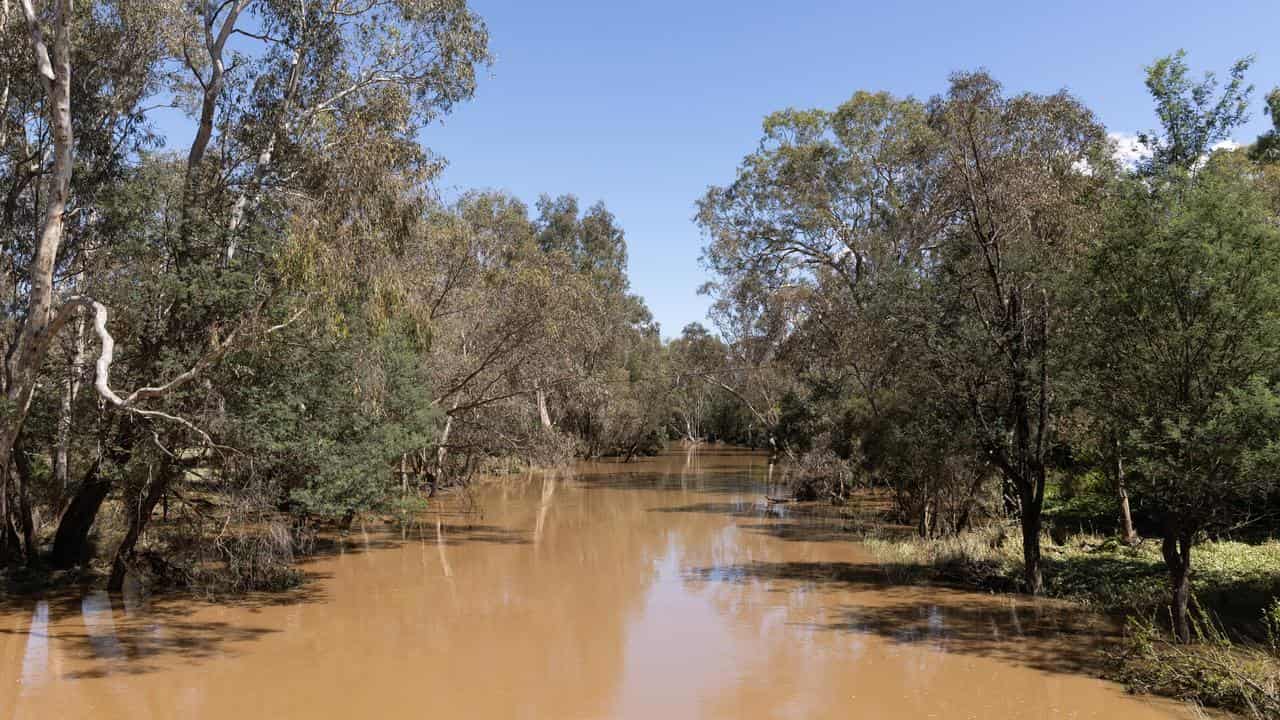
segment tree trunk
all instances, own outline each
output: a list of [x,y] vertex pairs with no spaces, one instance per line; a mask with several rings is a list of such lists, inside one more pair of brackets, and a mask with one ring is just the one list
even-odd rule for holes
[[38,554],[35,542],[35,526],[30,497],[30,486],[32,479],[32,469],[20,435],[14,444],[13,465],[15,471],[17,500],[16,511],[18,528],[20,532],[25,561],[28,567],[32,566],[36,563]]
[[148,485],[146,494],[135,508],[129,512],[130,522],[128,529],[116,552],[107,586],[108,592],[121,592],[126,574],[134,558],[136,545],[147,525],[156,506],[165,494],[171,478],[171,466],[166,463]]
[[1128,545],[1136,545],[1139,540],[1132,519],[1129,498],[1124,480],[1123,462],[1118,441],[1115,448],[1114,464],[1113,468],[1115,483],[1115,489],[1119,502],[1122,538]]
[[9,502],[5,499],[0,505],[0,557],[6,561],[15,555],[20,544],[20,540],[13,526],[8,509]]
[[103,472],[102,462],[109,461],[113,468],[123,468],[131,458],[135,433],[132,417],[121,418],[121,426],[107,445],[107,457],[99,456],[85,474],[79,486],[63,511],[55,536],[50,561],[54,568],[64,569],[77,565],[89,556],[88,538],[97,514],[112,487],[111,477]]
[[925,499],[921,506],[917,527],[918,535],[923,539],[928,539],[930,530],[932,523],[931,513],[932,505],[930,500]]
[[12,550],[18,542],[16,535],[11,532],[8,509],[8,491],[7,484],[3,480],[3,474],[0,474],[0,559],[7,561]]
[[98,458],[89,469],[62,514],[55,536],[49,563],[55,568],[64,569],[72,567],[86,560],[89,553],[88,538],[99,509],[111,489],[111,481],[101,473],[102,458]]
[[1023,544],[1024,566],[1024,587],[1026,592],[1033,595],[1039,595],[1043,588],[1041,565],[1041,551],[1040,538],[1042,526],[1042,520],[1039,503],[1024,488],[1020,498],[1022,509],[1020,520]]
[[[46,43],[40,19],[29,2],[22,5],[30,34],[30,45],[36,60],[36,71],[43,89],[53,143],[51,169],[47,176],[46,203],[39,233],[27,270],[26,314],[14,347],[10,349],[5,369],[9,407],[0,417],[0,475],[7,475],[16,442],[30,408],[38,376],[56,327],[53,323],[53,275],[59,247],[63,236],[73,168],[74,143],[70,93],[72,8],[70,0],[59,0],[55,5],[52,49]],[[0,480],[0,492],[7,483]]]
[[1194,533],[1184,530],[1178,530],[1168,523],[1163,536],[1162,553],[1170,574],[1171,592],[1171,611],[1172,629],[1177,639],[1184,644],[1191,640],[1189,617],[1191,544]]
[[[11,520],[11,514],[10,509],[12,504],[7,486],[0,482],[0,560],[8,561],[15,556],[20,548],[20,540]],[[0,478],[4,478],[4,474],[0,474]]]
[[1006,475],[1002,475],[1001,480],[1001,492],[1004,511],[1006,518],[1021,517],[1021,504],[1019,498],[1019,492],[1014,484]]
[[540,388],[536,388],[536,398],[541,423],[544,429],[552,429],[553,424],[549,415],[545,391]]
[[437,491],[440,482],[444,479],[445,465],[447,455],[448,445],[453,423],[452,413],[456,412],[462,400],[456,398],[450,410],[450,414],[446,415],[446,421],[438,442],[433,472],[429,472],[430,482],[430,489],[428,497],[434,497]]

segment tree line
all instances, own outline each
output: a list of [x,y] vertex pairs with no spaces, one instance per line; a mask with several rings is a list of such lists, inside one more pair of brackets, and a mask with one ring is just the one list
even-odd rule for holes
[[1249,111],[1248,58],[1222,76],[1194,76],[1181,52],[1152,63],[1145,77],[1160,126],[1137,137],[1142,157],[1126,162],[1094,113],[1072,94],[1009,93],[985,71],[956,73],[944,93],[926,100],[862,91],[835,109],[786,109],[766,117],[758,148],[743,159],[729,184],[710,187],[697,206],[717,326],[749,373],[735,380],[736,391],[756,405],[772,441],[797,457],[806,483],[839,500],[853,483],[890,490],[901,518],[927,537],[961,532],[984,518],[1016,517],[1020,523],[1026,590],[1042,590],[1041,543],[1046,495],[1087,480],[1107,486],[1125,537],[1158,536],[1169,573],[1177,634],[1186,640],[1191,552],[1199,538],[1269,520],[1280,494],[1280,313],[1280,90],[1266,98],[1274,128],[1246,147],[1228,143]]

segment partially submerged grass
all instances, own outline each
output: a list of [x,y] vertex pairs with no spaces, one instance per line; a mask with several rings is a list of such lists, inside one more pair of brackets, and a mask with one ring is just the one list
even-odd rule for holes
[[1107,666],[1112,678],[1124,682],[1132,691],[1170,696],[1201,706],[1235,711],[1250,718],[1280,718],[1280,656],[1274,641],[1262,644],[1234,642],[1221,626],[1201,616],[1193,624],[1196,640],[1193,644],[1177,644],[1152,620],[1131,617],[1127,623],[1125,644],[1122,651],[1111,655]]
[[1000,535],[999,528],[989,528],[947,537],[925,540],[914,536],[889,538],[868,535],[862,542],[895,573],[893,579],[899,582],[921,582],[944,580],[982,589],[1009,590],[1020,575],[1021,547],[1011,548],[1009,542],[1001,547],[997,540]]
[[[1156,541],[1146,540],[1133,548],[1112,538],[1079,534],[1060,546],[1044,542],[1043,551],[1045,595],[1073,600],[1110,612],[1147,614],[1164,606],[1169,595],[1168,576]],[[1193,553],[1193,589],[1202,606],[1232,631],[1260,640],[1264,634],[1260,615],[1271,599],[1280,596],[1280,540],[1255,545],[1229,541],[1211,541],[1197,545]],[[1021,582],[1022,548],[1016,530],[992,527],[947,538],[931,539],[866,537],[865,544],[886,563],[918,565],[921,571],[903,580],[945,579],[991,590],[1016,590]]]
[[[1146,540],[1133,548],[1112,538],[1079,534],[1061,545],[1043,544],[1044,594],[1070,600],[1126,620],[1126,644],[1102,666],[1110,678],[1124,682],[1133,690],[1177,697],[1203,706],[1227,709],[1254,718],[1280,718],[1280,579],[1280,543],[1204,542],[1193,550],[1193,590],[1197,600],[1197,642],[1190,645],[1175,644],[1162,627],[1168,617],[1169,581],[1157,541]],[[866,537],[865,545],[894,571],[898,582],[945,582],[994,591],[1017,591],[1021,585],[1022,545],[1016,529],[994,526],[952,537],[927,540],[914,537]]]

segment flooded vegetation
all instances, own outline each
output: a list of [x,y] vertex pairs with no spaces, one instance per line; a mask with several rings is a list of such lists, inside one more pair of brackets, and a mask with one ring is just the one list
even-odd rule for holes
[[293,594],[253,596],[220,605],[171,597],[89,595],[8,602],[0,619],[0,675],[0,714],[7,718],[282,718],[401,717],[428,711],[434,716],[482,718],[816,718],[855,714],[884,718],[1123,718],[1127,720],[1186,717],[1177,706],[1127,696],[1120,686],[1096,679],[1099,652],[1114,630],[1066,606],[1014,597],[889,584],[890,570],[840,532],[840,522],[765,507],[768,473],[762,454],[710,449],[624,464],[598,463],[486,485],[471,498],[452,497],[407,530],[358,528],[305,567],[311,580]]
[[0,662],[0,718],[90,717],[795,718],[1154,718],[1183,711],[1121,690],[1257,720],[1280,718],[1280,93],[1280,67],[1248,45],[1274,46],[1277,7],[1168,9],[1151,35],[1152,13],[1117,4],[1107,21],[1047,4],[1014,8],[968,3],[823,3],[782,15],[770,3],[504,3],[458,0],[2,0],[0,10]]

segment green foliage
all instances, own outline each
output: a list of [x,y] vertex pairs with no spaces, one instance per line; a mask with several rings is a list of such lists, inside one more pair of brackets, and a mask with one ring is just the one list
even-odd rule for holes
[[1280,431],[1280,411],[1274,374],[1280,355],[1280,237],[1271,218],[1268,202],[1235,156],[1215,156],[1204,169],[1190,175],[1177,172],[1153,181],[1134,179],[1122,182],[1110,211],[1106,240],[1093,252],[1086,282],[1094,305],[1090,317],[1095,335],[1092,339],[1100,401],[1097,409],[1115,426],[1128,428],[1125,438],[1137,471],[1130,480],[1140,495],[1150,496],[1165,519],[1195,531],[1210,524],[1231,525],[1245,518],[1249,500],[1264,497],[1276,487],[1274,442]]
[[[1069,536],[1063,544],[1046,546],[1045,571],[1045,593],[1049,596],[1070,600],[1116,615],[1169,618],[1167,571],[1157,543],[1147,541],[1132,547],[1109,537],[1084,534]],[[1280,593],[1280,541],[1255,544],[1213,540],[1197,547],[1197,567],[1191,586],[1201,608],[1236,637],[1266,642],[1275,600]],[[941,538],[867,538],[868,547],[885,563],[918,565],[915,580],[942,579],[988,589],[1014,590],[1021,577],[1021,549],[1018,537],[1003,526],[988,526]]]
[[1157,174],[1176,168],[1188,169],[1210,153],[1216,143],[1230,139],[1230,133],[1247,118],[1249,96],[1253,88],[1244,84],[1244,76],[1253,62],[1253,57],[1243,58],[1231,66],[1226,86],[1219,91],[1219,82],[1213,73],[1206,73],[1200,81],[1191,80],[1185,51],[1180,50],[1174,54],[1160,58],[1147,68],[1146,86],[1155,103],[1155,109],[1163,129],[1141,134],[1139,139],[1153,153],[1147,170]]
[[1267,111],[1273,126],[1259,137],[1249,151],[1250,157],[1256,161],[1269,164],[1280,163],[1280,86],[1272,90],[1266,97]]
[[1104,491],[1100,488],[1090,488],[1069,497],[1062,497],[1051,493],[1047,495],[1044,513],[1046,519],[1051,526],[1068,529],[1074,532],[1083,532],[1112,534],[1117,532],[1119,528],[1118,509],[1114,493]]
[[431,404],[429,369],[422,363],[421,348],[402,326],[376,336],[353,333],[324,343],[300,346],[286,340],[271,344],[243,359],[243,371],[252,372],[256,381],[228,398],[228,410],[234,424],[230,429],[236,445],[253,457],[253,462],[237,464],[241,472],[268,476],[304,513],[333,518],[348,518],[363,512],[386,510],[399,499],[401,479],[392,471],[401,455],[432,444],[442,423],[441,411]]
[[1265,629],[1268,644],[1273,652],[1280,656],[1280,597],[1276,597],[1272,601],[1263,611],[1262,623]]

